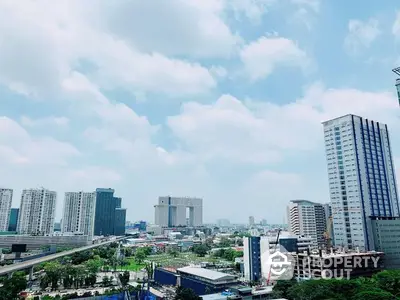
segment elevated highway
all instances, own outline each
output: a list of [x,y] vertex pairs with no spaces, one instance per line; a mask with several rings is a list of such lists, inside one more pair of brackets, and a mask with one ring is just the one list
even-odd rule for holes
[[14,272],[23,270],[30,269],[30,277],[32,277],[33,271],[34,266],[42,263],[50,261],[80,252],[88,250],[107,245],[114,242],[119,242],[130,237],[119,237],[121,238],[112,239],[102,242],[70,250],[57,253],[34,259],[8,265],[0,267],[0,276],[10,274]]

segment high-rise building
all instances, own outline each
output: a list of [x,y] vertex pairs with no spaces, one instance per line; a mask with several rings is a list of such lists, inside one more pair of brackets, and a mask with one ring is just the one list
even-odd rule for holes
[[9,221],[12,202],[13,190],[11,189],[6,189],[0,188],[0,231],[7,231],[9,226]]
[[108,188],[96,188],[96,206],[95,211],[94,234],[98,236],[104,235],[102,236],[112,235],[114,234],[115,218],[115,210],[117,207],[117,202],[114,196],[114,189]]
[[203,225],[203,199],[199,198],[172,197],[166,196],[168,197],[159,197],[157,206],[155,204],[155,224],[163,227],[186,226],[194,227]]
[[263,255],[269,255],[270,250],[269,242],[269,238],[266,236],[253,236],[249,237],[245,237],[243,241],[243,258],[244,272],[244,276],[247,281],[259,281],[263,278],[266,278],[266,267],[262,263],[263,259],[262,258]]
[[95,202],[94,233],[94,235],[100,236],[115,235],[123,235],[125,232],[126,209],[121,208],[122,198],[114,197],[114,190],[110,188],[97,188],[95,194],[96,201]]
[[304,236],[312,238],[314,247],[320,246],[324,244],[324,233],[326,232],[327,228],[325,209],[324,205],[306,200],[292,200],[287,208],[288,212],[288,218],[290,230],[292,233],[298,236]]
[[17,227],[19,214],[19,208],[11,208],[10,214],[9,221],[8,231],[14,232],[17,231]]
[[254,226],[255,222],[254,216],[249,216],[249,224],[250,228],[252,226]]
[[121,208],[122,202],[122,198],[118,197],[115,197],[116,204],[116,208]]
[[55,191],[51,191],[43,188],[38,189],[26,189],[22,191],[21,202],[20,206],[17,230],[19,234],[46,235],[52,235],[54,230],[54,226],[55,208],[57,195]]
[[62,232],[67,233],[65,232],[93,236],[94,226],[95,209],[96,199],[96,193],[92,192],[66,192],[65,194],[63,215],[62,222]]
[[332,208],[334,237],[335,245],[366,250],[374,250],[375,241],[372,223],[376,220],[390,220],[399,217],[399,202],[392,153],[387,125],[350,114],[323,123],[328,171],[331,204]]
[[126,215],[126,209],[124,208],[119,208],[117,207],[115,211],[115,222],[114,235],[116,236],[120,236],[125,235],[125,231]]

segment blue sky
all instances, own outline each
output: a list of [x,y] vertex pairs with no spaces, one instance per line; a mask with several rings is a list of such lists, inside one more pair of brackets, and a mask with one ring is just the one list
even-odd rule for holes
[[27,1],[22,2],[5,0],[0,2],[0,185],[15,189],[14,206],[19,205],[21,189],[43,186],[58,192],[57,219],[61,218],[65,191],[91,191],[98,187],[114,187],[128,209],[127,220],[145,219],[153,222],[153,207],[159,195],[190,196],[204,197],[204,216],[206,223],[226,217],[236,222],[246,222],[250,215],[276,223],[282,222],[288,201],[301,198],[324,203],[329,201],[321,122],[351,112],[388,124],[398,171],[400,167],[399,109],[394,86],[395,76],[390,70],[400,64],[400,5],[395,1],[374,2],[334,0],[246,0],[94,1]]

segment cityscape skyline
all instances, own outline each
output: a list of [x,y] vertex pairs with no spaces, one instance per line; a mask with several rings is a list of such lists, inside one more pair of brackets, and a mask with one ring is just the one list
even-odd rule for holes
[[[92,191],[99,187],[112,187],[124,201],[130,219],[153,220],[153,202],[161,195],[200,197],[204,199],[204,223],[227,217],[233,222],[247,223],[249,215],[258,220],[265,218],[271,223],[281,223],[289,199],[305,199],[321,203],[330,202],[321,122],[350,113],[388,125],[392,141],[393,156],[399,175],[400,141],[399,110],[393,68],[398,67],[399,16],[395,12],[398,2],[391,0],[366,6],[359,0],[347,5],[343,14],[343,1],[242,1],[210,1],[178,1],[171,6],[160,7],[150,3],[143,8],[125,1],[108,6],[99,3],[99,9],[89,14],[92,6],[81,0],[52,9],[40,1],[36,4],[0,3],[0,11],[4,12],[3,20],[9,27],[0,28],[1,36],[8,36],[10,27],[14,35],[0,55],[0,173],[1,187],[14,189],[13,207],[18,207],[22,189],[43,186],[62,195],[68,191]],[[57,201],[56,220],[62,217],[62,201]]]

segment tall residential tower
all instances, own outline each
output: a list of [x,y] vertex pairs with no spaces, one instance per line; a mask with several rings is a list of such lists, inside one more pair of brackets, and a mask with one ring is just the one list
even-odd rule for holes
[[297,236],[304,236],[312,238],[313,243],[312,245],[313,247],[322,246],[324,243],[324,234],[327,230],[327,218],[330,217],[326,215],[326,209],[324,204],[317,203],[306,200],[292,200],[287,208],[288,218],[289,227],[291,232]]
[[0,231],[7,231],[9,226],[9,221],[12,202],[13,190],[11,189],[4,189],[0,188]]
[[54,230],[55,205],[57,196],[55,191],[50,191],[41,187],[40,189],[28,189],[22,191],[17,230],[21,234],[46,235],[52,235]]
[[62,232],[75,233],[75,234],[79,233],[84,235],[93,236],[94,226],[95,209],[96,197],[96,193],[92,192],[65,192],[64,211],[62,221]]
[[344,246],[350,248],[358,248],[366,250],[374,250],[376,244],[372,224],[377,220],[392,220],[399,216],[399,207],[395,173],[389,135],[387,125],[353,115],[347,115],[323,123],[328,171],[330,194],[332,209],[334,238],[336,246]]

